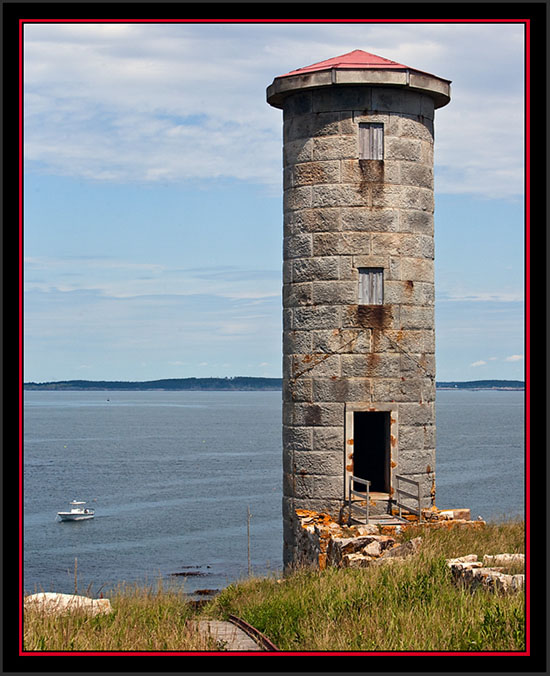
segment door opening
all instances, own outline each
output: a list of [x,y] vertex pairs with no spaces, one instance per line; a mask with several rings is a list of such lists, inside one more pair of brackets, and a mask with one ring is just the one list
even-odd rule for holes
[[[355,411],[353,415],[353,473],[356,477],[371,481],[370,491],[388,493],[390,489],[390,412],[375,412]],[[354,490],[364,491],[366,487],[354,482]]]

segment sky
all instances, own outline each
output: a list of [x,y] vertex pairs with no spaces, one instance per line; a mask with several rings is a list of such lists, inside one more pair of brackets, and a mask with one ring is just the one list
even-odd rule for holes
[[25,24],[24,33],[24,380],[38,382],[80,379],[141,381],[165,378],[247,376],[282,377],[282,112],[266,104],[266,89],[276,76],[358,48],[451,80],[451,103],[435,112],[435,246],[436,380],[524,379],[524,28],[522,24],[349,23],[345,24],[69,24]]

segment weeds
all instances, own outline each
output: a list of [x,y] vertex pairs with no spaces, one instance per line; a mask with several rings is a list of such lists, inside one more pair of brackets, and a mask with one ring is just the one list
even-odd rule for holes
[[422,535],[422,547],[418,554],[386,565],[359,569],[296,570],[282,580],[272,578],[252,578],[230,585],[198,612],[193,609],[181,590],[164,589],[160,582],[156,588],[124,585],[104,594],[110,598],[114,613],[93,618],[77,612],[57,619],[31,610],[24,613],[24,650],[155,651],[186,651],[219,650],[221,645],[199,633],[194,621],[198,616],[223,619],[232,613],[244,619],[270,638],[281,650],[304,651],[521,651],[525,649],[525,614],[523,593],[499,595],[485,589],[462,589],[454,584],[444,559],[474,553],[478,555],[519,552],[523,550],[524,530],[522,521],[489,525],[482,529],[430,530],[406,533],[406,538]]
[[24,649],[31,651],[161,651],[216,650],[214,639],[202,636],[189,620],[193,612],[182,591],[164,590],[160,582],[156,588],[123,585],[108,593],[114,611],[107,615],[90,616],[83,612],[75,611],[59,617],[54,617],[38,611],[26,611],[24,619]]
[[210,604],[210,611],[222,617],[227,612],[239,615],[265,633],[283,650],[445,651],[525,650],[524,601],[522,592],[502,597],[482,588],[474,592],[455,587],[444,559],[471,553],[486,554],[521,551],[523,546],[523,524],[518,521],[505,524],[490,524],[482,530],[456,529],[451,531],[435,530],[407,533],[407,538],[423,535],[422,549],[416,556],[384,566],[364,569],[331,569],[324,571],[298,570],[278,584],[276,580],[249,580],[243,585],[228,588]]

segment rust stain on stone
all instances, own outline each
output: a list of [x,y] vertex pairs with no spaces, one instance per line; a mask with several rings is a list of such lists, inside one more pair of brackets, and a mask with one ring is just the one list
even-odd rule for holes
[[395,447],[397,442],[397,441],[394,435],[390,435],[390,442],[392,447]]
[[435,473],[433,473],[432,476],[432,482],[430,494],[431,503],[435,508],[435,498],[436,494],[435,479]]
[[387,329],[391,326],[392,316],[392,307],[389,305],[359,305],[351,307],[355,307],[355,312],[357,324],[364,328],[371,328],[381,330]]
[[359,159],[359,166],[361,173],[361,184],[366,183],[373,183],[384,184],[384,160],[377,160]]
[[383,186],[385,181],[384,172],[384,160],[373,160],[361,159],[359,161],[360,177],[358,191],[364,201],[365,205],[370,209],[375,210],[379,210],[381,206],[373,207],[373,186]]
[[353,445],[354,443],[354,439],[350,439],[347,441],[348,445]]
[[395,468],[397,465],[397,463],[396,462],[392,460],[390,464],[391,466],[391,468]]
[[375,369],[377,365],[380,361],[380,355],[377,353],[369,353],[367,356],[367,375],[372,375],[372,373]]

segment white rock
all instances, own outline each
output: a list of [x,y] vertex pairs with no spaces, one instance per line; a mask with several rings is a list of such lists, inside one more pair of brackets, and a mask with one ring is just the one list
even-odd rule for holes
[[363,525],[353,526],[358,536],[367,535],[378,535],[379,531],[378,527],[374,524],[367,524]]
[[49,614],[63,614],[77,610],[86,612],[92,615],[112,613],[112,608],[109,599],[93,599],[83,596],[66,594],[51,592],[44,592],[27,596],[24,601],[24,606],[29,609],[37,610]]
[[451,569],[454,574],[461,574],[465,571],[475,568],[481,568],[483,564],[479,561],[467,562],[459,562],[451,561],[450,563],[448,562],[447,564]]
[[473,554],[463,556],[447,560],[447,564],[450,565],[456,563],[463,563],[476,562],[477,560],[477,555]]
[[510,564],[519,563],[524,564],[525,560],[525,555],[521,553],[503,553],[505,554],[489,555],[484,555],[483,559],[484,565],[506,565]]
[[525,585],[525,575],[523,574],[517,574],[512,576],[511,588],[515,591],[519,591],[523,589]]
[[363,555],[358,553],[350,553],[344,555],[342,559],[342,567],[347,568],[364,568],[368,567],[371,563],[372,557]]
[[372,542],[367,545],[361,550],[363,554],[370,556],[376,557],[380,556],[382,549],[381,544],[377,540],[373,540]]

